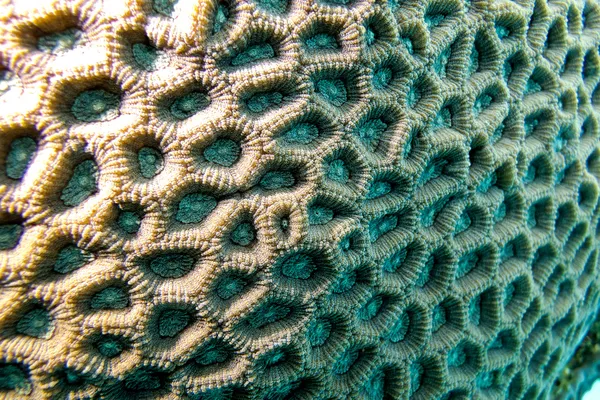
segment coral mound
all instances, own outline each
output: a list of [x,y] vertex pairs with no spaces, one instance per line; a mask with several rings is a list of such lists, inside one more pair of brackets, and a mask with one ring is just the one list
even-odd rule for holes
[[487,398],[538,399],[582,393],[596,376],[599,292],[600,66],[600,3],[595,1],[517,0],[189,0],[3,1],[0,11],[0,397],[20,399],[432,399]]

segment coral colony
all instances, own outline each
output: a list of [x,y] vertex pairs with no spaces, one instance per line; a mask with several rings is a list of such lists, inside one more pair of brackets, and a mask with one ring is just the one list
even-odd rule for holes
[[0,397],[10,399],[269,399],[578,399],[599,375],[595,362],[600,359],[599,279],[600,225],[600,1],[586,0],[2,0],[0,4]]

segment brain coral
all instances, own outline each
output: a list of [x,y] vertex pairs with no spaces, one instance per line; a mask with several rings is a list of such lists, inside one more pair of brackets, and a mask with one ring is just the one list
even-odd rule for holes
[[0,1],[0,397],[14,399],[352,399],[577,398],[595,378],[600,354],[599,286],[600,72],[600,3],[590,0],[126,0]]

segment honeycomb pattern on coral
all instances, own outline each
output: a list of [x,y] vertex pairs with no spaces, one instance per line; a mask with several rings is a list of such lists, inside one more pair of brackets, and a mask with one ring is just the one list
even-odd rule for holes
[[599,298],[600,61],[600,4],[594,1],[522,0],[193,0],[3,1],[0,13],[0,397],[47,399],[370,399],[549,398],[555,381],[594,321]]

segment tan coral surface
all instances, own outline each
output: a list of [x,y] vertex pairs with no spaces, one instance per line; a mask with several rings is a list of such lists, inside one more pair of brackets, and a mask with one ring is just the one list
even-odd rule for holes
[[0,398],[221,399],[372,399],[545,398],[595,318],[599,297],[598,271],[600,59],[600,6],[596,1],[520,0],[406,0],[185,0],[3,1],[0,11]]

